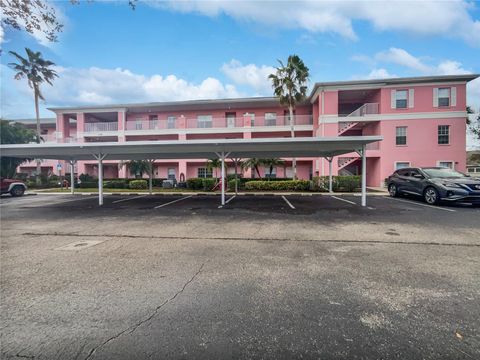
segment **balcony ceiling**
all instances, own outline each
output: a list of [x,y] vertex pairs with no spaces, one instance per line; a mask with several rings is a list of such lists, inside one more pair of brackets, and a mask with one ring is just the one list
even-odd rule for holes
[[359,150],[364,145],[383,140],[382,136],[345,136],[343,137],[317,138],[308,137],[304,138],[276,138],[199,140],[145,141],[121,143],[108,142],[104,143],[50,144],[30,144],[0,145],[2,156],[19,157],[25,157],[62,160],[92,160],[94,155],[105,154],[105,160],[161,159],[204,159],[216,157],[216,153],[230,153],[230,157],[243,158],[309,157],[326,157],[335,156]]

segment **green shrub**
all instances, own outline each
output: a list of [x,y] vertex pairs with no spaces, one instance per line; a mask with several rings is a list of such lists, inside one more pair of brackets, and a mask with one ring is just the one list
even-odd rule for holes
[[187,186],[187,188],[195,190],[198,190],[203,189],[203,179],[201,178],[190,178],[186,180]]
[[286,180],[281,181],[249,181],[245,183],[245,190],[276,191],[308,191],[310,188],[310,181],[306,180]]
[[152,179],[152,186],[155,187],[162,187],[163,181],[167,179],[154,178],[156,179]]
[[148,184],[147,181],[148,180],[132,180],[134,181],[130,181],[129,186],[130,189],[147,189]]
[[[353,192],[357,190],[361,185],[361,176],[332,176],[332,191],[349,192]],[[319,177],[314,177],[312,181],[312,190],[317,191],[329,191],[329,176],[321,176]]]
[[202,187],[204,191],[211,191],[215,185],[218,180],[213,178],[204,178],[202,182]]
[[79,175],[79,180],[82,182],[92,182],[96,179],[92,176],[87,174],[83,174],[83,173]]
[[98,186],[98,181],[81,181],[79,185],[79,188],[97,188]]
[[122,179],[118,179],[114,180],[104,181],[103,184],[104,188],[123,189],[129,188],[128,187],[128,183],[126,180]]

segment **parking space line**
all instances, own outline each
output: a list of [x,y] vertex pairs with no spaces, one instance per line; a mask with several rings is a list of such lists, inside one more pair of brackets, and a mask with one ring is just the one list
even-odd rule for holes
[[[225,201],[225,205],[227,204],[237,196],[235,195],[232,196],[228,199]],[[224,205],[219,205],[218,208],[223,208]]]
[[349,203],[349,204],[358,205],[358,204],[352,201],[348,200],[335,196],[331,195],[331,197],[336,199],[342,201]]
[[159,205],[154,207],[154,209],[160,208],[174,203],[187,199],[192,197],[195,195],[191,195],[178,199],[174,200],[164,204]]
[[391,200],[393,200],[398,201],[410,204],[415,205],[432,208],[438,210],[440,210],[452,212],[456,212],[456,210],[445,208],[441,208],[443,207],[436,206],[420,203],[415,202],[403,199],[394,198],[390,197],[384,197]]
[[147,196],[147,194],[144,195],[136,196],[135,196],[131,198],[122,199],[118,200],[112,201],[112,204],[115,204],[121,202],[133,200],[141,198]]
[[282,197],[286,203],[291,207],[289,208],[295,209],[295,208],[286,197],[282,195]]
[[122,199],[118,200],[112,202],[112,204],[117,203],[128,201],[144,197],[148,194],[144,194],[144,195],[137,196],[129,198]]

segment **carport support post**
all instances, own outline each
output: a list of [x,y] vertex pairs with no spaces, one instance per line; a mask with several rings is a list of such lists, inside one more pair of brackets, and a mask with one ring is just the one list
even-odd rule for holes
[[326,158],[329,163],[329,193],[332,193],[333,191],[333,186],[332,169],[332,163],[333,157],[328,157]]
[[221,162],[221,205],[224,206],[225,204],[225,159],[228,155],[229,157],[230,152],[228,153],[223,152],[221,153],[216,153],[216,155],[220,158]]
[[98,194],[99,206],[103,206],[103,160],[106,156],[108,154],[101,154],[95,155],[94,153],[94,157],[98,162]]
[[361,153],[362,159],[362,174],[361,193],[361,204],[362,206],[366,206],[366,146],[362,145]]
[[72,196],[74,193],[74,166],[76,162],[75,160],[71,160],[69,161],[71,168],[70,181],[71,191]]

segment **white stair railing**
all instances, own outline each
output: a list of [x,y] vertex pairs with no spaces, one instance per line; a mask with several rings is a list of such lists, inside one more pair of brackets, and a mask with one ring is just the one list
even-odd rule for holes
[[349,117],[356,117],[363,116],[367,115],[378,114],[379,104],[377,103],[366,103],[348,115],[346,116]]

